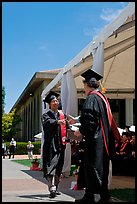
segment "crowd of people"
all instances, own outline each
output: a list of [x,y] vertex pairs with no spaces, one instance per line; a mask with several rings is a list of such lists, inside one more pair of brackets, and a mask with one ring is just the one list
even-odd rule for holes
[[124,175],[131,175],[135,176],[135,132],[134,132],[127,130],[128,131],[124,131],[121,135],[121,141],[115,143],[115,155],[113,163],[113,174]]

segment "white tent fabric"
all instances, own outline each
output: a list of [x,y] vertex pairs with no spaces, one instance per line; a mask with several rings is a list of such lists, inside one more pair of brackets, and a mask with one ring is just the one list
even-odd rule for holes
[[38,134],[34,136],[35,138],[40,139],[42,138],[42,132],[38,133]]
[[65,177],[69,176],[71,168],[71,144],[69,143],[67,143],[66,146],[64,158],[64,162],[62,172],[63,176]]
[[[43,163],[42,156],[43,151],[44,137],[44,131],[42,126],[42,130],[41,143],[41,152],[40,153],[41,157],[39,158],[41,158],[40,163],[40,167],[43,168],[42,163]],[[47,104],[46,103],[46,108],[45,108],[43,100],[42,101],[42,115],[49,109],[49,105]]]
[[[128,17],[132,16],[135,12],[135,2],[129,2],[128,6],[124,9],[121,13],[112,23],[105,27],[95,39],[91,42],[75,57],[66,65],[64,67],[59,73],[51,82],[43,91],[41,96],[42,96],[43,99],[47,93],[52,89],[53,89],[56,84],[60,81],[64,73],[68,71],[73,68],[74,70],[76,65],[77,65],[88,56],[90,56],[93,51],[97,46],[98,48],[99,43],[103,42],[112,34],[125,22]],[[78,71],[81,72],[81,70]]]
[[[68,116],[69,114],[75,116],[78,114],[78,108],[77,95],[77,91],[75,82],[73,76],[71,72],[71,70],[69,70],[69,71],[63,74],[61,85],[61,97],[62,109],[63,113],[64,113]],[[71,144],[67,142],[65,152],[65,156],[63,168],[62,172],[64,176],[68,176],[70,172],[71,166]]]
[[100,42],[102,43],[99,43],[98,47],[94,49],[95,51],[93,54],[93,60],[94,58],[93,63],[92,70],[94,71],[103,77],[104,71],[104,43]]
[[71,70],[67,71],[69,72],[64,73],[62,78],[61,85],[61,97],[62,109],[63,113],[65,113],[67,115],[71,114],[72,115],[76,116],[78,113],[78,108],[77,95],[77,91],[76,86],[73,75],[72,74]]

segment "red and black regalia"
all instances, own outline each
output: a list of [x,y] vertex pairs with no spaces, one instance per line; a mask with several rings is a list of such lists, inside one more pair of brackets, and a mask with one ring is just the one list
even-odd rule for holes
[[56,114],[53,110],[49,109],[47,112],[42,115],[42,122],[44,133],[43,153],[42,154],[43,164],[43,168],[44,176],[46,179],[51,176],[55,176],[55,180],[56,178],[58,180],[61,174],[64,162],[64,153],[66,145],[65,141],[66,133],[66,125],[59,125],[57,124],[57,120],[59,120],[65,118],[63,112],[58,110],[58,111]]
[[90,197],[96,193],[100,193],[102,200],[104,195],[105,198],[109,197],[108,188],[109,161],[113,159],[113,152],[115,148],[115,139],[119,140],[120,136],[116,125],[111,113],[110,107],[107,99],[101,92],[97,91],[92,91],[94,92],[90,92],[85,101],[80,118],[81,125],[79,129],[81,134],[85,136],[85,153],[84,157],[85,167],[85,175],[86,193],[91,195]]

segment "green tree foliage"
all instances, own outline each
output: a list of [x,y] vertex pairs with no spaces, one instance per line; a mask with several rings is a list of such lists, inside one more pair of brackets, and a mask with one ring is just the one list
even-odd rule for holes
[[3,85],[2,90],[2,115],[3,115],[5,111],[4,112],[5,104],[5,87]]
[[11,139],[11,137],[14,137],[16,133],[20,131],[20,130],[17,126],[21,121],[21,120],[20,116],[16,114],[16,110],[14,109],[13,111],[7,114],[5,112],[2,116],[2,136],[3,136],[6,141],[7,139],[7,141]]

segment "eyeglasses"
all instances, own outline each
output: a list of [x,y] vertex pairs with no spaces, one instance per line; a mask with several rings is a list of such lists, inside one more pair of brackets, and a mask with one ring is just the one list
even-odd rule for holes
[[51,104],[55,103],[59,103],[60,102],[56,99],[54,99],[49,103],[53,103]]

